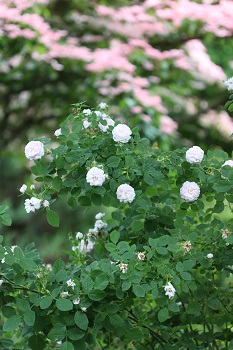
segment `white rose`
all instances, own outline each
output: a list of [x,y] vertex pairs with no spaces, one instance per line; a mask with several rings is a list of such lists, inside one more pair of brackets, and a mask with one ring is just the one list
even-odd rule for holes
[[100,108],[102,109],[106,109],[108,106],[105,102],[101,102],[99,105]]
[[106,175],[105,175],[103,170],[96,167],[92,167],[87,173],[86,177],[86,181],[92,186],[102,186],[106,178]]
[[83,127],[86,129],[92,124],[86,119],[83,121]]
[[101,213],[101,212],[97,214],[96,213],[95,219],[97,220],[102,219],[103,216],[105,216],[105,213]]
[[113,139],[116,142],[126,143],[130,140],[132,132],[130,128],[127,125],[123,124],[119,124],[115,127],[114,127],[112,131]]
[[91,110],[89,109],[84,109],[83,112],[84,115],[88,116],[92,114]]
[[114,126],[115,122],[109,117],[103,117],[102,119],[106,121],[108,123],[105,125],[101,124],[101,122],[98,124],[99,128],[104,132],[106,132],[108,130],[109,126]]
[[61,135],[62,134],[61,129],[62,128],[58,129],[54,132],[55,137],[56,136],[57,137]]
[[224,81],[224,83],[226,86],[228,90],[229,91],[233,90],[233,77],[229,78],[228,80]]
[[100,230],[106,227],[108,225],[105,223],[100,219],[96,220],[94,227],[95,232],[96,230]]
[[76,235],[76,239],[82,239],[83,238],[83,234],[81,232],[77,232]]
[[42,203],[44,207],[49,207],[50,204],[48,200],[43,200]]
[[164,288],[165,292],[165,296],[166,294],[169,298],[169,299],[174,297],[175,293],[176,293],[176,289],[174,287],[171,283],[172,282],[168,282],[168,283]]
[[94,248],[94,244],[89,238],[86,243],[84,239],[83,238],[80,242],[78,247],[81,253],[84,254],[89,252]]
[[214,254],[211,253],[207,254],[207,258],[210,259],[214,258],[213,257],[213,255]]
[[20,188],[19,190],[22,194],[25,193],[26,189],[27,191],[27,187],[24,183]]
[[227,165],[233,167],[233,160],[229,160],[225,161],[225,163],[221,166],[226,166]]
[[190,148],[189,148],[186,153],[186,160],[187,162],[196,164],[201,163],[202,160],[204,156],[204,151],[198,146],[194,146]]
[[34,212],[36,212],[34,211],[40,209],[41,205],[41,200],[37,198],[33,197],[29,198],[31,199],[26,199],[25,202],[25,209],[27,213]]
[[188,202],[192,202],[196,200],[199,197],[200,193],[200,188],[197,183],[193,182],[185,181],[180,190],[180,192],[181,198]]
[[134,188],[127,184],[121,184],[117,189],[117,193],[116,191],[117,197],[117,198],[120,202],[129,203],[127,202],[131,203],[134,199],[135,197],[135,193]]
[[25,147],[25,155],[28,159],[32,160],[36,160],[41,159],[41,158],[44,154],[44,146],[42,142],[38,141],[30,141]]

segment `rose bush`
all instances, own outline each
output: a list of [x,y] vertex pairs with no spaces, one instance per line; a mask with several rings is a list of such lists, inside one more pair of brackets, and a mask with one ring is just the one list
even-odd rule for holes
[[[40,191],[26,184],[20,194],[28,197],[24,203],[28,215],[34,215],[35,210],[45,210],[49,224],[58,227],[60,218],[52,208],[53,202],[61,197],[66,198],[69,206],[75,209],[78,203],[85,207],[95,207],[98,212],[94,226],[87,231],[69,234],[70,245],[69,259],[66,263],[60,259],[52,265],[45,265],[31,243],[24,251],[19,247],[0,246],[1,271],[0,296],[3,320],[0,346],[4,349],[59,349],[63,350],[106,349],[229,349],[233,347],[231,321],[233,312],[231,275],[233,271],[232,264],[233,224],[232,219],[233,187],[233,168],[225,163],[230,157],[222,150],[209,151],[203,156],[199,149],[194,155],[195,161],[187,159],[187,147],[170,152],[162,152],[159,148],[151,147],[148,140],[140,137],[136,127],[132,130],[116,121],[103,130],[98,124],[108,125],[101,112],[82,108],[81,104],[76,104],[72,113],[60,126],[60,131],[55,143],[46,144],[44,157],[39,150],[40,160],[33,156],[34,162],[31,171],[40,186]],[[10,224],[9,217],[4,216],[7,208],[3,208],[0,217],[3,223]],[[87,128],[83,124],[87,117],[90,124]],[[106,220],[104,214],[99,209],[106,211]]]

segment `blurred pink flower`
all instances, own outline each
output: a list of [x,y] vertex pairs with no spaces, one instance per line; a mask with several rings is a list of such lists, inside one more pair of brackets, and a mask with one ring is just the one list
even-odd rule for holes
[[160,118],[160,124],[159,129],[164,133],[170,135],[174,133],[177,129],[178,128],[178,124],[172,119],[170,117],[166,115],[162,115]]

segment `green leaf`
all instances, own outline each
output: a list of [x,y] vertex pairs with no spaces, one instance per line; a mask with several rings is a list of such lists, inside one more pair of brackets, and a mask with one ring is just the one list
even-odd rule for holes
[[51,304],[53,300],[53,297],[51,296],[44,296],[46,297],[41,298],[40,303],[40,307],[41,309],[45,309],[48,308]]
[[224,180],[220,180],[213,185],[213,189],[217,191],[218,192],[224,192],[224,193],[230,190],[232,186],[229,182],[227,182]]
[[59,298],[56,302],[56,305],[59,310],[64,311],[68,311],[73,309],[73,303],[68,299],[63,298]]
[[28,343],[30,347],[31,350],[44,350],[44,349],[46,345],[46,343],[42,336],[39,334],[35,335],[33,335],[33,336],[29,338]]
[[66,327],[62,324],[55,323],[57,324],[52,328],[48,334],[48,338],[55,341],[61,341],[65,338],[66,334]]
[[107,161],[107,163],[106,163],[108,167],[112,167],[114,168],[118,167],[121,159],[115,156],[110,156]]
[[5,205],[0,205],[0,215],[4,214],[7,210],[8,208],[9,210],[9,207]]
[[12,331],[17,329],[21,321],[21,317],[18,315],[14,315],[12,316],[8,319],[6,321],[3,325],[3,331],[5,332]]
[[21,267],[27,271],[36,271],[38,269],[37,265],[33,260],[28,258],[24,258],[23,260],[18,261],[18,263]]
[[109,282],[108,277],[104,274],[102,274],[98,276],[95,280],[94,285],[95,289],[102,290],[103,290],[108,286]]
[[29,310],[24,314],[23,318],[25,323],[29,326],[33,326],[35,322],[35,312],[33,310]]
[[143,339],[144,337],[144,335],[142,331],[139,327],[135,327],[135,328],[128,329],[128,333],[130,338],[134,341],[139,341]]
[[128,290],[131,286],[131,281],[129,280],[124,280],[122,284],[122,290],[124,291]]
[[67,341],[63,342],[59,349],[62,350],[74,350],[74,348],[73,344]]
[[181,278],[188,281],[192,280],[192,276],[187,272],[181,272],[180,277],[181,275]]
[[118,231],[114,230],[115,231],[111,232],[110,236],[110,240],[114,243],[117,244],[119,240],[120,236],[120,233]]
[[158,319],[161,323],[162,322],[166,321],[169,317],[169,313],[167,308],[165,308],[161,309],[158,313]]
[[17,298],[16,301],[16,308],[22,311],[24,311],[24,312],[29,310],[30,308],[30,303],[27,301],[29,300]]
[[87,317],[86,314],[80,311],[78,311],[75,313],[74,320],[77,326],[81,329],[85,331],[86,330],[87,330],[89,322]]
[[79,202],[81,206],[91,206],[91,202],[89,198],[85,196],[80,196],[78,199]]
[[58,192],[60,191],[62,185],[62,181],[60,177],[56,176],[53,180],[52,185],[54,189]]
[[99,301],[105,298],[106,294],[104,291],[100,290],[96,290],[98,289],[94,290],[89,293],[88,292],[88,296],[91,300],[95,301]]
[[75,341],[80,339],[84,337],[85,333],[83,330],[79,329],[77,327],[69,329],[67,333],[69,338],[70,338],[70,339]]
[[49,209],[47,209],[47,215],[46,213],[47,220],[50,225],[54,227],[59,227],[59,218],[58,214],[54,211]]
[[0,221],[3,225],[7,226],[11,226],[12,222],[12,220],[9,214],[3,213],[5,214],[1,214],[0,217]]
[[118,315],[110,315],[109,318],[110,323],[114,326],[117,327],[122,327],[124,324],[124,320]]
[[229,108],[228,106],[228,111],[233,112],[233,102],[232,104],[230,104]]
[[133,287],[133,291],[136,296],[140,297],[144,297],[145,295],[145,291],[143,287],[138,284],[134,284]]
[[83,290],[85,293],[89,293],[93,288],[94,284],[93,280],[88,276],[87,276],[82,280],[82,284]]

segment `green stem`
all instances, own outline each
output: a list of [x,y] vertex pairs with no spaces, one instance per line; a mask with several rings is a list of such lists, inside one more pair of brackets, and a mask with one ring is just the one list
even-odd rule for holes
[[40,291],[34,289],[30,290],[30,289],[22,285],[18,284],[17,284],[13,281],[12,281],[5,276],[6,275],[0,274],[1,277],[7,281],[12,285],[13,285],[15,289],[24,290],[28,291],[29,292],[33,292],[38,293],[43,295],[44,293]]

